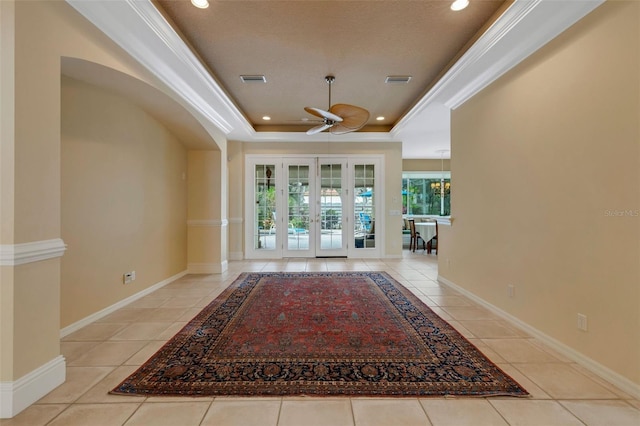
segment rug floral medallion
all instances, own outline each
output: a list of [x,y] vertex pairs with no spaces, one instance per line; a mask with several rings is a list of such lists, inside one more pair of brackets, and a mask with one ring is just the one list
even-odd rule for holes
[[409,291],[384,272],[338,272],[334,273],[244,273],[218,297],[205,308],[141,367],[111,392],[115,394],[200,396],[225,395],[248,396],[342,395],[357,396],[489,396],[496,395],[525,396],[529,393],[490,361],[474,346]]

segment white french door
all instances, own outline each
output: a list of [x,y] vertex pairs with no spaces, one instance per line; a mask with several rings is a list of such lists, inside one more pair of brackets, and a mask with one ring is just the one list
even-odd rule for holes
[[315,159],[311,158],[300,158],[288,159],[284,158],[283,162],[284,182],[281,189],[283,195],[279,211],[282,217],[277,226],[282,230],[277,235],[281,237],[284,257],[315,257],[315,242],[317,238],[316,203],[315,172],[316,174]]
[[246,258],[316,257],[379,257],[381,244],[374,229],[382,223],[376,220],[377,205],[382,199],[375,185],[379,178],[375,173],[381,169],[379,159],[369,159],[342,157],[314,157],[303,156],[288,158],[247,158],[246,179],[251,184],[247,188],[247,219],[245,246]]
[[318,166],[316,174],[316,188],[317,192],[316,203],[316,220],[318,237],[316,241],[316,257],[334,257],[347,255],[347,233],[349,220],[345,220],[348,216],[348,201],[346,196],[348,185],[347,172],[347,163],[345,159],[335,158],[319,158],[317,162]]
[[280,211],[285,215],[277,225],[286,230],[286,235],[280,232],[283,242],[283,257],[326,257],[347,256],[346,228],[343,221],[343,208],[345,201],[343,190],[346,186],[346,163],[345,159],[321,158],[283,158],[284,184],[282,190],[283,194]]

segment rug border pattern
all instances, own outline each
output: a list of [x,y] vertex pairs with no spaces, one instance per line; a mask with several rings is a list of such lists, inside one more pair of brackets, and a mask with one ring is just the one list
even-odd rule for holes
[[[238,278],[138,369],[109,393],[125,395],[208,396],[232,395],[237,396],[404,396],[528,396],[527,391],[490,360],[448,323],[437,315],[414,294],[385,272],[369,272],[347,271],[341,272],[243,272]],[[214,345],[219,336],[202,336],[207,330],[202,327],[207,321],[217,323],[213,330],[222,329],[234,318],[222,314],[239,308],[263,278],[267,277],[368,277],[432,350],[440,358],[441,364],[406,358],[400,362],[385,358],[346,361],[329,357],[285,359],[218,359],[216,368],[199,365],[203,379],[195,383],[180,380],[184,367],[170,363],[159,374],[156,365],[162,357],[177,359],[187,345],[193,347],[194,335],[207,345]],[[424,333],[425,327],[436,332]],[[473,380],[464,382],[466,375]],[[198,364],[199,359],[194,358],[194,364]]]

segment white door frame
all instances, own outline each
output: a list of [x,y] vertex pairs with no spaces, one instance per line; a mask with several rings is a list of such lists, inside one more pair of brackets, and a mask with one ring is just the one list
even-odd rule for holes
[[[350,258],[381,258],[385,250],[384,225],[385,221],[384,158],[382,154],[367,155],[311,154],[290,155],[248,154],[245,157],[245,181],[244,258],[249,259],[280,259],[284,257],[284,245],[288,236],[288,223],[284,226],[284,215],[288,214],[288,210],[284,208],[287,201],[284,194],[287,183],[285,179],[286,174],[284,168],[285,161],[289,164],[306,159],[311,159],[317,165],[319,159],[329,162],[332,158],[346,160],[347,168],[344,172],[346,176],[346,186],[343,192],[343,227],[347,230],[342,234],[346,241],[346,255]],[[373,164],[375,168],[375,195],[374,199],[376,215],[375,247],[369,248],[355,248],[356,225],[354,207],[354,196],[353,191],[355,179],[355,166],[359,164]],[[267,230],[257,230],[255,218],[255,165],[270,164],[275,166],[273,184],[276,188],[275,195],[277,225],[275,233],[265,236]],[[261,235],[266,238],[272,238],[276,240],[275,247],[270,249],[256,248],[256,237]]]
[[[350,210],[347,215],[351,220],[351,224],[348,228],[347,258],[380,258],[383,256],[385,244],[384,232],[385,228],[385,221],[384,160],[384,156],[380,155],[360,156],[354,156],[348,157],[348,165],[349,169],[348,178],[348,197],[350,197],[348,204]],[[355,194],[353,193],[356,181],[355,171],[357,165],[363,165],[361,164],[374,165],[375,169],[374,182],[374,194],[373,201],[376,214],[375,219],[375,247],[368,247],[358,248],[355,243],[356,231],[358,224],[354,208],[355,204],[354,200]]]
[[[349,254],[347,248],[349,240],[348,236],[349,226],[348,222],[349,214],[348,192],[349,186],[348,159],[343,156],[322,156],[317,158],[316,181],[316,225],[319,233],[316,242],[316,249],[315,253],[316,257],[345,257]],[[322,221],[322,203],[321,199],[322,177],[322,165],[331,165],[340,164],[341,168],[341,188],[340,205],[342,222],[340,239],[341,243],[340,248],[328,248],[322,249]]]
[[[280,191],[282,196],[277,213],[281,217],[278,221],[278,231],[279,240],[282,241],[282,256],[291,258],[296,257],[316,257],[316,241],[319,231],[318,224],[315,219],[317,215],[317,205],[315,201],[317,199],[316,186],[317,162],[315,158],[305,157],[282,157],[283,171],[283,184]],[[295,226],[290,226],[289,215],[289,166],[299,166],[307,166],[309,170],[308,181],[308,207],[309,207],[307,227],[309,228],[307,233],[300,233]],[[291,244],[300,246],[301,243],[308,248],[289,249],[289,245]]]

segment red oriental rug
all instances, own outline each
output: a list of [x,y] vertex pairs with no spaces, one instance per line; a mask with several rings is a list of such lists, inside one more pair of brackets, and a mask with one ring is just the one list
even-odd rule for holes
[[244,273],[141,367],[111,392],[116,394],[201,396],[222,395],[260,396],[279,395],[427,396],[450,395],[481,396],[501,395],[524,396],[529,393],[484,356],[480,351],[400,284],[384,272],[340,272],[336,273]]

